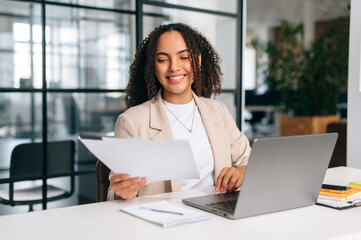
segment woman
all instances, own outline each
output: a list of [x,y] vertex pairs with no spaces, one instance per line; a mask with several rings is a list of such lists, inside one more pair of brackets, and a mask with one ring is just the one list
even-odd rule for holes
[[235,190],[241,186],[251,150],[247,139],[238,129],[227,109],[222,102],[210,99],[211,95],[220,94],[221,88],[219,58],[209,42],[198,32],[186,25],[178,24],[163,25],[155,29],[140,45],[130,69],[130,79],[127,87],[125,100],[129,109],[118,117],[115,128],[115,137],[126,138],[142,136],[149,140],[187,139],[191,145],[201,179],[160,181],[152,183],[146,185],[146,179],[139,177],[131,177],[127,174],[115,174],[111,172],[109,176],[110,184],[108,195],[108,200],[117,199],[131,199],[138,196],[210,186],[215,186],[215,190],[223,192]]

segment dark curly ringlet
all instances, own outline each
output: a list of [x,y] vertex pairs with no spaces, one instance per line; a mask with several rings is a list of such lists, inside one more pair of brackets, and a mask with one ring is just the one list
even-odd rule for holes
[[[159,38],[163,33],[171,31],[177,31],[181,33],[190,52],[191,58],[191,62],[194,75],[194,81],[192,84],[192,90],[199,96],[208,98],[214,95],[220,94],[221,90],[221,78],[222,73],[219,65],[220,59],[218,55],[213,48],[209,41],[197,31],[185,24],[179,23],[163,25],[158,27],[152,32],[149,35],[140,45],[135,56],[135,58],[130,67],[130,76],[128,85],[125,90],[125,101],[128,108],[138,105],[156,97],[157,93],[162,86],[159,82],[155,73],[155,58],[157,43]],[[199,64],[199,57],[201,54],[201,67]]]

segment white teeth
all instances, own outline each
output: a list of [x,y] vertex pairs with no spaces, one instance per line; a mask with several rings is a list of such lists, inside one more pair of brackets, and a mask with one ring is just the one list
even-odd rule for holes
[[185,76],[183,75],[179,75],[181,76],[172,77],[168,77],[172,80],[177,80],[182,78],[183,77]]

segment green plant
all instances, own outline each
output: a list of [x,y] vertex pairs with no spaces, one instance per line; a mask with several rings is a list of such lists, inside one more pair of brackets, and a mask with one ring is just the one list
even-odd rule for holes
[[278,29],[279,33],[279,39],[277,44],[271,43],[263,44],[257,41],[253,41],[252,46],[268,55],[268,66],[265,72],[265,83],[267,84],[269,91],[276,93],[279,97],[281,110],[286,113],[297,116],[333,115],[337,113],[337,103],[340,92],[345,91],[347,83],[348,61],[348,31],[345,31],[337,24],[330,27],[307,48],[303,44],[303,31],[301,25],[296,25],[286,21],[282,21]]

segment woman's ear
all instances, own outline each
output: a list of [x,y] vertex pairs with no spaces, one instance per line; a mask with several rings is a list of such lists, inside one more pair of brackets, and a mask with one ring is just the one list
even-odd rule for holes
[[202,57],[200,53],[198,57],[199,63],[199,69],[201,69],[201,61]]

